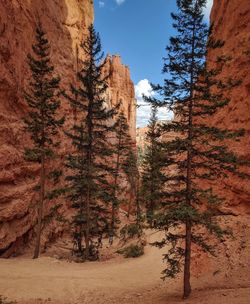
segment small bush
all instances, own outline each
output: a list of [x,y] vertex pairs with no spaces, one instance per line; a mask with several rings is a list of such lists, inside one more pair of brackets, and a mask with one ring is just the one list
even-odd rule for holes
[[142,229],[139,225],[135,224],[128,224],[130,225],[126,225],[121,229],[120,234],[123,240],[124,239],[138,237],[140,237],[142,234]]
[[135,258],[143,255],[144,253],[144,246],[135,244],[133,244],[117,251],[117,253],[122,254],[123,254],[125,258]]
[[15,302],[7,300],[7,298],[6,298],[1,295],[0,296],[0,304],[15,304],[18,302],[14,301]]

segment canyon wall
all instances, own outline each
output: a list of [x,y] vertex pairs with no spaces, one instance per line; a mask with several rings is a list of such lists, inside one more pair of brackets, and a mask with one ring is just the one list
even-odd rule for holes
[[[36,0],[0,0],[0,60],[1,64],[0,75],[0,256],[8,256],[14,253],[26,244],[31,244],[34,237],[34,229],[36,222],[36,209],[35,204],[36,196],[33,189],[36,184],[39,173],[39,166],[24,161],[23,156],[24,147],[29,145],[30,141],[29,136],[24,131],[22,119],[27,111],[27,106],[23,98],[23,91],[28,81],[30,74],[26,59],[27,54],[31,51],[31,45],[34,40],[34,31],[36,23],[39,18],[46,32],[51,45],[51,54],[56,74],[61,75],[61,87],[68,89],[70,83],[76,83],[77,58],[78,50],[81,57],[81,50],[78,46],[87,33],[87,28],[93,21],[93,0],[48,0],[44,1]],[[128,70],[116,56],[112,58],[109,67],[111,72],[109,94],[113,103],[120,99],[127,115],[132,136],[135,132],[135,116],[134,93]],[[63,231],[63,226],[53,222],[44,231],[42,241],[44,246],[49,239],[55,237]],[[67,117],[65,127],[72,125],[74,115],[71,108],[66,100],[62,99],[62,113]],[[61,157],[61,164],[65,154],[72,148],[70,143],[61,131],[60,137],[61,145],[59,153]],[[64,206],[64,212],[67,212],[67,206]],[[52,206],[46,206],[47,210]]]
[[[215,0],[211,14],[211,21],[214,25],[214,38],[223,40],[225,44],[221,49],[210,50],[208,56],[208,61],[212,63],[218,55],[224,55],[229,56],[233,59],[225,64],[222,72],[219,77],[222,79],[231,78],[243,82],[238,86],[230,89],[224,92],[226,96],[231,99],[229,105],[220,110],[212,119],[211,124],[224,128],[235,130],[245,128],[245,136],[238,141],[234,141],[229,143],[230,148],[237,153],[242,161],[250,161],[250,75],[249,71],[250,59],[250,4],[249,0]],[[222,183],[218,182],[217,189],[226,199],[226,208],[236,213],[250,213],[250,179],[241,180],[238,176],[230,176],[229,178],[222,181]],[[250,173],[249,167],[243,165],[242,170],[247,173]]]
[[108,55],[106,59],[105,72],[109,76],[109,86],[108,91],[109,99],[112,105],[117,105],[115,104],[121,103],[121,109],[124,113],[127,118],[130,132],[130,135],[135,143],[136,137],[136,101],[135,96],[134,85],[131,79],[129,67],[122,64],[120,55],[114,55],[112,56]]

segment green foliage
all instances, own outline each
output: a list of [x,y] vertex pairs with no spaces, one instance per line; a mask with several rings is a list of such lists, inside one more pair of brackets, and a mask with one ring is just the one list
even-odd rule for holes
[[[184,297],[188,296],[191,290],[189,276],[192,241],[208,253],[214,254],[214,249],[208,239],[211,234],[221,239],[226,231],[220,228],[215,216],[218,209],[223,200],[213,189],[212,185],[230,174],[239,174],[239,161],[237,155],[228,148],[228,140],[235,140],[245,132],[241,130],[227,130],[211,124],[212,117],[222,108],[228,105],[230,100],[225,96],[227,89],[234,87],[240,83],[237,79],[229,79],[223,82],[219,78],[223,66],[231,57],[223,55],[208,65],[206,61],[207,51],[212,48],[221,48],[224,44],[220,41],[212,41],[212,32],[203,21],[203,10],[206,4],[206,0],[177,0],[178,14],[172,14],[174,28],[177,32],[176,36],[170,38],[170,42],[166,49],[167,53],[163,70],[166,75],[163,86],[158,85],[154,87],[157,98],[144,98],[155,106],[167,106],[169,110],[175,112],[175,120],[161,125],[160,134],[169,140],[162,140],[161,149],[165,159],[160,164],[160,170],[165,173],[165,183],[161,198],[157,200],[161,206],[154,218],[154,223],[156,228],[165,232],[165,237],[159,242],[153,244],[159,247],[170,246],[169,252],[164,255],[167,266],[163,273],[164,277],[175,277],[182,269],[183,264],[185,265],[184,278]],[[205,229],[207,234],[198,234],[199,229]],[[182,233],[184,227],[186,232]],[[175,136],[171,137],[174,132]]]
[[146,212],[147,220],[152,228],[153,224],[154,214],[160,203],[163,193],[162,193],[165,182],[165,176],[162,170],[162,165],[164,161],[164,156],[162,152],[160,137],[161,133],[157,124],[157,108],[154,106],[152,106],[151,118],[149,123],[148,130],[146,137],[147,144],[147,148],[142,164],[141,191],[141,196],[143,201],[146,208]]
[[[141,213],[139,197],[139,173],[137,159],[136,155],[132,147],[128,150],[128,152],[122,164],[122,167],[124,172],[126,176],[126,178],[130,186],[131,195],[135,198],[136,210],[137,225],[140,225],[141,217]],[[130,201],[130,205],[128,207],[128,212],[130,215],[131,207],[132,209],[131,202]]]
[[114,152],[113,147],[109,144],[108,137],[110,132],[114,132],[114,127],[111,122],[111,120],[117,112],[117,108],[107,109],[108,100],[104,97],[107,89],[107,77],[104,77],[104,64],[99,35],[95,31],[92,24],[89,28],[88,37],[81,45],[83,51],[85,55],[86,60],[82,62],[81,68],[77,75],[79,83],[75,86],[71,84],[71,94],[64,93],[65,97],[69,100],[71,105],[77,113],[77,118],[71,129],[65,132],[72,142],[73,151],[67,157],[67,161],[66,165],[70,172],[66,178],[68,185],[68,197],[75,212],[72,222],[73,229],[74,251],[76,255],[81,256],[85,259],[92,260],[90,247],[96,243],[96,250],[100,243],[95,241],[97,239],[101,240],[102,235],[108,231],[108,222],[109,216],[108,205],[115,199],[114,194],[113,187],[107,179],[112,177],[114,173],[114,169],[109,164],[109,160]]
[[24,157],[26,161],[35,162],[40,162],[40,156],[39,158],[40,153],[39,149],[31,149],[25,148],[24,155]]
[[144,157],[144,152],[142,148],[143,147],[137,146],[137,151],[138,165],[141,165],[143,161]]
[[50,223],[54,220],[61,223],[66,223],[67,221],[63,215],[61,214],[60,209],[63,205],[61,204],[55,204],[50,210],[48,214],[43,217],[42,221],[44,225],[46,225]]
[[130,224],[126,225],[120,230],[120,235],[122,239],[131,239],[137,237],[137,238],[141,236],[143,232],[142,228],[135,223]]
[[[127,166],[124,166],[124,161],[127,160],[131,152],[132,141],[131,137],[129,133],[129,127],[127,123],[127,120],[122,110],[120,112],[117,116],[116,122],[114,125],[114,130],[116,137],[116,142],[114,145],[114,156],[115,162],[114,167],[113,196],[112,207],[111,226],[110,233],[113,237],[115,229],[118,227],[114,225],[116,221],[117,223],[116,216],[117,212],[121,203],[121,200],[119,200],[119,195],[123,190],[120,185],[120,180],[123,176],[122,173],[125,173],[128,178],[128,174],[127,170],[129,170]],[[131,162],[129,165],[131,166]]]
[[[24,157],[27,161],[34,162],[40,164],[40,176],[38,184],[33,191],[39,191],[39,200],[37,205],[38,213],[38,221],[36,246],[34,258],[38,257],[40,249],[40,239],[42,228],[43,206],[45,200],[51,200],[53,197],[47,191],[46,187],[48,178],[47,174],[48,166],[51,160],[56,158],[56,150],[59,146],[58,137],[59,130],[62,126],[64,122],[64,117],[59,118],[58,113],[60,109],[59,90],[60,78],[54,75],[54,68],[51,62],[50,55],[50,46],[48,41],[40,23],[39,23],[36,29],[36,41],[32,47],[33,53],[27,56],[28,63],[32,76],[29,85],[24,94],[25,99],[29,108],[27,115],[24,119],[25,129],[30,135],[32,142],[31,146],[25,148]],[[54,181],[58,183],[59,175]]]
[[53,181],[54,184],[57,184],[60,180],[61,177],[63,173],[62,170],[54,170],[50,172],[49,173],[48,178]]
[[136,155],[132,148],[130,147],[122,164],[122,168],[124,172],[131,187],[131,188],[135,188],[136,186],[136,182],[138,178],[139,174]]
[[132,244],[128,246],[117,251],[117,253],[124,255],[125,258],[136,258],[142,256],[144,253],[144,247],[145,246],[136,244]]
[[249,59],[250,57],[250,49],[248,49],[244,51],[243,54],[245,54]]
[[56,136],[60,127],[64,124],[64,118],[57,118],[57,113],[60,108],[60,100],[58,99],[59,91],[60,78],[54,76],[54,68],[51,63],[50,54],[50,46],[45,33],[39,23],[36,30],[36,42],[32,47],[33,51],[33,55],[29,54],[27,57],[29,66],[32,73],[32,79],[29,84],[29,88],[25,92],[24,96],[30,110],[24,120],[26,126],[26,130],[30,133],[34,146],[31,148],[27,148],[25,152],[25,156],[32,161],[40,162],[42,155],[50,156],[54,153],[53,148],[57,146]]

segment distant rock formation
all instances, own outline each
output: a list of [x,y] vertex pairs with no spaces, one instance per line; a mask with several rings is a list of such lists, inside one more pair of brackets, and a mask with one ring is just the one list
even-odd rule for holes
[[[8,256],[14,253],[26,243],[32,241],[34,234],[34,227],[36,223],[36,209],[34,205],[35,197],[33,189],[39,172],[39,166],[24,162],[23,151],[30,138],[24,133],[22,119],[28,109],[23,99],[23,90],[29,79],[29,71],[26,61],[27,53],[31,51],[31,45],[34,40],[34,31],[36,22],[39,18],[48,35],[51,45],[52,60],[57,74],[61,76],[63,88],[67,89],[70,83],[76,82],[76,73],[78,64],[77,55],[82,57],[81,50],[78,46],[86,34],[87,28],[93,21],[93,0],[48,0],[44,1],[38,0],[0,0],[0,60],[1,64],[0,73],[0,256]],[[128,68],[122,65],[118,57],[114,56],[107,62],[107,69],[110,73],[110,87],[109,92],[112,103],[122,100],[122,104],[128,118],[131,134],[135,139],[135,114],[134,91]],[[53,223],[45,229],[42,241],[43,245],[63,231],[63,227],[57,223]],[[73,116],[72,110],[67,101],[62,99],[62,111],[67,118],[65,128],[72,124]],[[61,132],[61,148],[60,152],[61,158],[71,149],[71,144]],[[67,214],[67,206],[63,207]],[[46,206],[48,210],[50,206]]]
[[120,101],[121,105],[121,108],[128,120],[128,124],[130,129],[130,135],[135,142],[136,136],[136,101],[135,96],[134,85],[131,79],[129,67],[122,64],[120,55],[114,55],[112,56],[108,55],[106,59],[106,63],[105,70],[106,74],[110,76],[109,79],[109,83],[108,94],[112,105],[117,105]]

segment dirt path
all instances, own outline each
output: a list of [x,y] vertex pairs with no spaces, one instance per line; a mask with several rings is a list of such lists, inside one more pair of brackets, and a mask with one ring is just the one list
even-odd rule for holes
[[[24,304],[36,303],[71,304],[166,304],[176,303],[209,304],[250,304],[250,290],[247,279],[239,281],[239,285],[233,285],[231,280],[214,277],[210,273],[210,277],[205,275],[198,279],[193,279],[193,285],[194,289],[191,299],[185,302],[181,301],[181,280],[162,282],[160,278],[160,274],[163,267],[161,256],[163,252],[150,246],[146,246],[145,255],[136,259],[118,259],[102,262],[79,264],[56,260],[56,259],[45,257],[35,260],[24,258],[19,258],[7,260],[0,260],[0,294]],[[148,241],[152,241],[152,235]]]
[[137,293],[142,289],[152,289],[156,286],[162,284],[160,277],[160,273],[163,267],[161,259],[162,254],[158,249],[148,246],[145,250],[145,255],[136,259],[131,259],[113,260],[105,262],[87,263],[82,264],[70,263],[46,257],[43,257],[36,260],[19,258],[8,260],[0,260],[0,267],[1,271],[0,282],[0,294],[11,298],[22,299],[40,298],[44,299],[48,298],[76,302],[81,298],[92,295],[96,292],[110,296],[111,291],[113,296],[124,294]]

